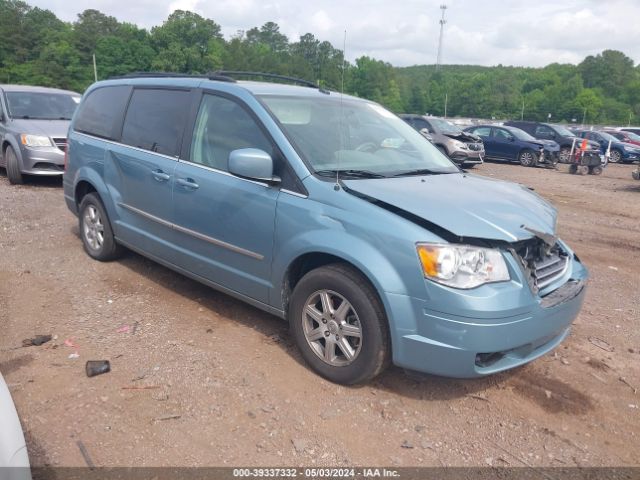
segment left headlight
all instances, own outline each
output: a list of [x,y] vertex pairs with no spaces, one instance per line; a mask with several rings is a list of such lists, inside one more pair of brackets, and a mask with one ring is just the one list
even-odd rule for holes
[[421,263],[424,276],[429,279],[454,288],[469,289],[488,283],[506,281],[511,279],[503,255],[499,250],[465,245],[433,244],[420,243],[417,246],[417,252]]
[[22,144],[29,147],[49,147],[53,145],[49,137],[45,136],[25,134],[21,134],[21,140]]
[[459,141],[454,141],[453,143],[455,147],[459,149],[466,150],[468,149],[468,145],[466,143]]

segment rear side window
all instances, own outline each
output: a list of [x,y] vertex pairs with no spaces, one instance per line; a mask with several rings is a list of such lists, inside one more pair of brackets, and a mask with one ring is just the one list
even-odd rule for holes
[[170,156],[177,156],[180,149],[184,127],[187,119],[190,105],[189,99],[191,92],[182,90],[152,89],[135,89],[132,95],[123,126],[121,142],[128,145],[150,151]]
[[475,134],[484,137],[489,137],[491,133],[491,128],[489,127],[479,127],[473,130],[474,135]]
[[130,95],[131,87],[127,86],[115,86],[111,87],[104,87],[94,90],[85,98],[80,107],[74,126],[74,130],[107,139],[114,140],[118,139],[122,118]]

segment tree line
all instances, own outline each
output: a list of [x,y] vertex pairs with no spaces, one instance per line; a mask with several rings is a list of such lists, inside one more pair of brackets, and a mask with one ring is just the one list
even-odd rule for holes
[[20,0],[0,0],[0,82],[30,84],[63,88],[81,92],[94,81],[93,58],[95,54],[99,80],[133,72],[159,71],[202,74],[222,69],[267,72],[298,77],[314,81],[325,87],[377,101],[395,112],[424,113],[452,116],[490,118],[518,118],[583,123],[640,123],[640,68],[622,52],[610,50],[586,58],[578,65],[554,63],[543,68],[496,66],[445,65],[438,70],[432,65],[399,68],[367,56],[358,57],[354,63],[345,62],[342,51],[308,33],[293,41],[281,33],[278,25],[272,22],[237,33],[228,39],[223,38],[220,25],[193,12],[176,10],[160,25],[147,30],[92,9],[82,11],[74,22],[63,22],[51,11],[33,7]]

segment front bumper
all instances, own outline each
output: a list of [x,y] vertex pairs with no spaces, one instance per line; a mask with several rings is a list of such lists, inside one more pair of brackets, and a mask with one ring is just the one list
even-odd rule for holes
[[450,159],[459,164],[482,164],[485,154],[484,150],[453,150],[449,155]]
[[[551,351],[567,337],[571,324],[580,311],[585,295],[588,272],[574,257],[570,269],[553,285],[541,292],[542,296],[533,294],[527,285],[514,281],[491,285],[482,291],[453,291],[447,288],[448,297],[439,301],[434,298],[428,300],[399,295],[388,295],[393,318],[411,318],[416,321],[411,328],[405,328],[411,323],[399,321],[401,331],[396,330],[393,335],[393,359],[395,364],[406,369],[450,377],[466,378],[479,377],[523,365]],[[457,296],[457,306],[451,300]]]
[[61,176],[64,172],[64,158],[65,154],[63,150],[57,147],[30,148],[21,146],[22,167],[21,171],[23,174],[43,176]]

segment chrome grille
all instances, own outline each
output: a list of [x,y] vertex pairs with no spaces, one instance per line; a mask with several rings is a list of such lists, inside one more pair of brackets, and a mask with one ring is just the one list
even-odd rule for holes
[[552,248],[547,245],[541,240],[536,238],[522,244],[515,250],[529,278],[529,282],[532,290],[536,292],[545,288],[564,275],[569,265],[569,256],[561,247],[557,242]]
[[556,251],[557,252],[552,252],[547,256],[537,261],[534,261],[534,267],[532,274],[536,285],[538,289],[542,289],[549,285],[562,276],[566,271],[568,264],[568,257],[564,252]]
[[66,151],[67,143],[67,139],[65,138],[54,138],[52,139],[56,147],[63,151]]

